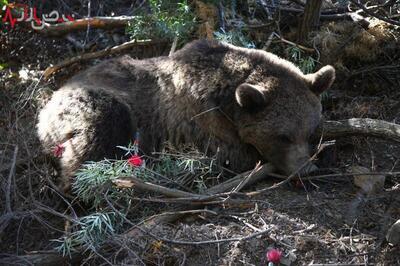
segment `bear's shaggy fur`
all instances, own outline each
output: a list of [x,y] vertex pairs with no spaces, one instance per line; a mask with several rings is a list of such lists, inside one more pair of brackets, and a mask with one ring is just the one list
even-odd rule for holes
[[214,41],[195,41],[168,57],[161,57],[144,60],[136,60],[126,56],[105,61],[75,76],[56,92],[40,113],[37,127],[40,140],[45,150],[50,154],[58,144],[65,148],[59,160],[65,185],[84,161],[91,160],[100,160],[106,157],[116,158],[117,145],[128,145],[138,131],[140,138],[140,149],[145,153],[160,150],[163,143],[169,140],[173,145],[184,144],[194,144],[199,150],[217,153],[222,162],[229,162],[229,167],[236,171],[251,169],[260,160],[270,161],[279,170],[285,173],[293,172],[309,158],[308,145],[309,138],[319,124],[321,115],[320,93],[330,87],[334,79],[335,71],[329,65],[313,74],[305,75],[291,63],[265,51],[241,48]]

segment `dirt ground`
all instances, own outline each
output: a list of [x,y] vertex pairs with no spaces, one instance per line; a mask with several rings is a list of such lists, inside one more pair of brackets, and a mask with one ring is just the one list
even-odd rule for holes
[[[268,233],[245,241],[196,245],[174,244],[142,237],[135,239],[116,238],[112,243],[112,247],[96,258],[89,257],[84,260],[87,264],[152,265],[267,265],[265,254],[270,248],[278,248],[283,251],[282,265],[305,265],[315,263],[333,263],[351,265],[400,265],[400,247],[389,246],[385,239],[388,227],[400,218],[400,176],[386,176],[385,189],[371,195],[365,195],[354,185],[352,176],[341,176],[304,182],[304,186],[295,183],[270,191],[240,207],[219,206],[208,206],[209,213],[191,215],[172,224],[152,228],[152,233],[164,238],[185,241],[214,240],[245,236],[269,227]],[[67,77],[85,67],[83,63],[64,70],[50,81],[43,81],[41,75],[46,67],[72,56],[75,52],[65,40],[44,37],[26,29],[19,29],[1,33],[0,63],[7,63],[7,67],[0,71],[0,171],[2,189],[0,211],[0,258],[12,257],[17,265],[28,264],[15,257],[37,251],[52,250],[56,244],[54,240],[63,236],[66,222],[60,214],[70,213],[70,205],[51,185],[54,175],[53,167],[40,151],[34,128],[37,112],[43,101]],[[351,77],[338,75],[337,81],[327,97],[323,99],[325,119],[336,120],[357,117],[377,118],[400,124],[400,79],[388,80],[384,71],[376,70]],[[321,156],[318,163],[324,168],[334,168],[341,172],[350,172],[353,166],[363,166],[374,172],[400,171],[400,144],[365,137],[345,137],[337,140],[333,148]],[[173,211],[181,206],[174,204],[160,204],[156,206],[164,211]],[[274,184],[280,180],[271,178],[248,190]],[[132,252],[119,252],[123,242]],[[7,186],[9,174],[15,165],[15,172]],[[144,55],[144,51],[132,50],[133,55]],[[368,68],[375,63],[359,64]],[[83,214],[88,211],[81,207],[79,213]],[[398,62],[399,57],[390,59]],[[155,51],[148,51],[149,57]]]

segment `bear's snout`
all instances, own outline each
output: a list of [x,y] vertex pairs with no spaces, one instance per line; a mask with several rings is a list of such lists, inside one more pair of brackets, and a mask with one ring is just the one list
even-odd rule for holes
[[290,175],[296,172],[301,175],[307,174],[314,171],[318,169],[310,160],[309,147],[308,143],[303,143],[305,144],[300,144],[292,145],[287,149],[286,154],[283,159],[276,167],[282,171],[285,175]]

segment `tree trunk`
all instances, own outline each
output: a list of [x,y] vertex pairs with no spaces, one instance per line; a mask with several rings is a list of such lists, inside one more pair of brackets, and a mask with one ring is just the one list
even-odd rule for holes
[[301,21],[300,27],[298,30],[298,42],[302,44],[307,40],[308,36],[309,33],[319,25],[320,15],[322,3],[322,0],[307,0],[306,5],[304,10],[304,14]]

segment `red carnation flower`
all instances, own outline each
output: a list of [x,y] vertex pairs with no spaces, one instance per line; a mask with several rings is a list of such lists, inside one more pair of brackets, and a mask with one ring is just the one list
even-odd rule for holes
[[280,261],[280,257],[281,259],[282,252],[277,249],[273,249],[267,252],[267,260],[275,264],[278,264]]
[[58,158],[62,157],[63,152],[65,151],[65,146],[64,148],[63,144],[57,144],[55,148],[53,150],[53,155]]
[[142,165],[143,164],[143,160],[138,155],[134,155],[132,156],[127,160],[128,164],[130,164],[132,166],[138,167]]

